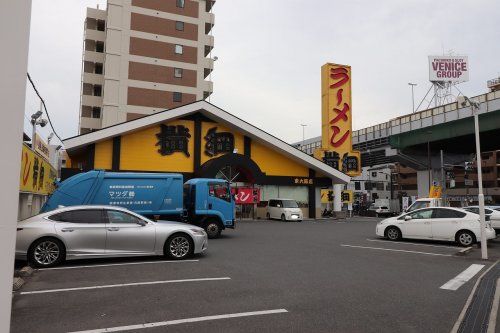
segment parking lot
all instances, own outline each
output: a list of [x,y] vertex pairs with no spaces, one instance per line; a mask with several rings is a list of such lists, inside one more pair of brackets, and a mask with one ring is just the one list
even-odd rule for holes
[[[36,271],[26,284],[13,298],[12,332],[101,332],[110,331],[165,332],[185,332],[189,331],[210,332],[390,332],[449,332],[460,314],[477,278],[500,258],[500,240],[490,242],[490,261],[480,261],[480,249],[474,249],[466,255],[458,256],[459,248],[452,243],[411,241],[389,242],[374,236],[376,218],[358,218],[344,221],[305,221],[301,223],[284,223],[276,221],[251,221],[238,223],[236,230],[226,230],[220,239],[210,240],[207,253],[185,261],[171,261],[154,257],[111,260],[90,260],[70,262],[61,267]],[[453,279],[472,266],[478,271],[469,280]]]

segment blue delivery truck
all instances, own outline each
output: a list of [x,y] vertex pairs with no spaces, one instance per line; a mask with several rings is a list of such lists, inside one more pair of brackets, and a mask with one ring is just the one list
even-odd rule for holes
[[203,227],[207,232],[209,238],[218,238],[224,228],[235,228],[234,213],[235,205],[228,182],[220,179],[191,179],[184,183],[182,174],[152,173],[123,173],[95,170],[75,175],[58,184],[56,188],[42,208],[41,212],[49,211],[62,206],[87,205],[114,205],[124,207],[144,216],[151,218],[188,222]]

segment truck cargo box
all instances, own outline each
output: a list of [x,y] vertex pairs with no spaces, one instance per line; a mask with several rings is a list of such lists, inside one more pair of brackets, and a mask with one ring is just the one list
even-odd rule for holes
[[156,215],[171,215],[181,216],[183,212],[183,178],[182,174],[148,173],[117,173],[96,170],[78,174],[60,183],[42,208],[42,212],[50,211],[61,206],[88,205],[114,205],[124,207],[143,215],[149,216]]

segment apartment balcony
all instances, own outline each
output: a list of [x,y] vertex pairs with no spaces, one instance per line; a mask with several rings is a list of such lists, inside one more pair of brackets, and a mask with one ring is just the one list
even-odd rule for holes
[[205,81],[207,80],[203,81],[202,86],[202,90],[206,92],[211,92],[209,93],[213,92],[213,82],[211,81]]
[[87,39],[99,41],[105,41],[106,36],[104,31],[95,30],[91,29],[86,29],[85,32],[85,39]]
[[102,108],[103,101],[103,97],[101,96],[83,95],[82,96],[82,105],[93,106],[101,106]]
[[104,85],[104,75],[100,74],[88,73],[84,72],[83,75],[83,82],[86,83],[93,84]]
[[214,45],[214,36],[210,35],[205,35],[205,45],[207,45],[213,47]]
[[101,119],[99,118],[93,118],[85,117],[81,117],[80,127],[84,128],[95,129],[100,129],[101,127]]
[[107,13],[106,10],[104,10],[93,8],[87,7],[87,15],[85,15],[89,18],[100,19],[105,20],[106,18]]
[[100,63],[104,63],[105,58],[105,54],[103,53],[102,53],[91,51],[86,50],[84,54],[84,61],[94,62]]

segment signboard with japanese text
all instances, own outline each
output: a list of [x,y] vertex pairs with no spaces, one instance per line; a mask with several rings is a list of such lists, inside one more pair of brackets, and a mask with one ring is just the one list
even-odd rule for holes
[[331,203],[333,199],[333,191],[328,189],[321,189],[321,203],[326,203],[324,204]]
[[353,202],[353,191],[351,190],[343,190],[341,194],[341,199],[342,203],[352,204]]
[[20,191],[24,192],[47,195],[51,193],[54,189],[54,183],[57,177],[56,169],[51,166],[49,162],[40,155],[32,151],[30,148],[23,144],[22,148],[20,182]]
[[231,191],[234,196],[236,205],[237,204],[250,204],[259,203],[260,201],[260,189],[258,188],[251,188],[243,187],[241,188],[232,188]]
[[429,197],[432,198],[441,198],[442,193],[442,189],[441,186],[431,186],[431,188],[429,192]]
[[35,151],[42,155],[42,156],[48,160],[49,160],[49,150],[48,146],[44,140],[37,134],[36,133],[35,147]]
[[360,151],[352,151],[352,109],[351,86],[351,67],[349,66],[328,63],[322,66],[322,144],[321,148],[314,152],[315,157],[332,167],[351,176],[357,176],[361,174],[361,170]]
[[465,82],[469,80],[469,65],[467,56],[429,56],[429,80],[432,82],[451,82],[456,83],[461,82]]

